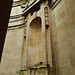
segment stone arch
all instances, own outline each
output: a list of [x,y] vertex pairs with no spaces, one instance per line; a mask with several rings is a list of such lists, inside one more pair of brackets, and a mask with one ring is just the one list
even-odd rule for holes
[[32,65],[42,62],[42,56],[41,58],[42,54],[41,56],[42,52],[41,54],[42,46],[42,25],[41,18],[39,17],[37,17],[31,21],[29,28],[29,41],[28,54],[28,64],[31,65]]
[[[41,23],[41,18],[39,17],[37,17],[33,20],[32,21],[30,24],[30,32],[29,32],[31,37],[30,42],[30,46],[34,46],[33,47],[40,44],[41,42],[41,37],[42,33],[41,35],[42,28]],[[38,39],[38,40],[37,41],[37,39]],[[33,42],[34,42],[34,43],[33,44]]]

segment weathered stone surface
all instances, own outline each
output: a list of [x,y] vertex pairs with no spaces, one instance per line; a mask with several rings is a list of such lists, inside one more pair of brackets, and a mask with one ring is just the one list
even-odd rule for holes
[[[74,75],[75,73],[74,68],[75,70],[75,9],[74,11],[75,5],[75,0],[61,0],[59,4],[52,10],[47,5],[47,2],[43,2],[40,6],[40,8],[37,12],[36,10],[31,16],[31,12],[27,15],[25,21],[27,20],[26,26],[27,24],[26,30],[24,31],[24,28],[13,30],[8,31],[7,34],[6,40],[3,53],[2,60],[0,66],[0,75],[13,75],[17,74],[16,72],[22,68],[27,67],[43,64],[49,64],[48,66],[52,69],[48,70],[36,70],[38,71],[32,70],[33,71],[28,70],[25,72],[24,73],[24,74],[29,75]],[[20,6],[18,9],[14,7],[12,10],[11,16],[12,15],[16,15],[22,13]],[[46,23],[49,23],[49,27],[47,27],[45,26],[46,22],[45,13],[43,8],[47,6],[48,10],[48,15],[47,20],[50,21]],[[16,24],[24,23],[24,19],[23,21],[15,22],[8,25],[12,26]],[[26,36],[24,39],[24,33]],[[25,32],[26,31],[26,33],[23,32]]]

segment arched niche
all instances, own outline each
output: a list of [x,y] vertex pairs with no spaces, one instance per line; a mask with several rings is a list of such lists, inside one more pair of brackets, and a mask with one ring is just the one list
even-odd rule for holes
[[40,17],[36,17],[35,20],[34,18],[30,24],[29,29],[29,40],[28,53],[28,64],[31,65],[32,65],[42,62],[42,25],[41,18]]
[[30,46],[33,47],[38,47],[36,46],[40,45],[41,41],[42,43],[41,38],[41,34],[42,36],[41,30],[42,32],[41,27],[41,19],[42,18],[38,17],[36,18],[31,22],[30,27],[30,33],[29,31],[30,35]]

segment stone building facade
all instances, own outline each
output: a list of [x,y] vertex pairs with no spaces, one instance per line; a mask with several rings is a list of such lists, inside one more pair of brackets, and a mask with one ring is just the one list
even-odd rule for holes
[[24,3],[18,4],[13,4],[11,14],[9,21],[5,43],[0,66],[0,75],[74,75],[75,73],[75,8],[75,0],[31,0],[27,1],[24,1]]

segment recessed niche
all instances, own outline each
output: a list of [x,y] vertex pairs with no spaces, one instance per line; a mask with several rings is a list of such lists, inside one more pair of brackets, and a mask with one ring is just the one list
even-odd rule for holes
[[[29,42],[27,43],[29,43],[28,47],[29,45],[28,52],[29,56],[28,54],[28,61],[29,59],[28,65],[32,65],[37,64],[37,63],[42,64],[43,61],[42,56],[43,58],[42,51],[42,22],[40,17],[36,17],[35,20],[34,18],[30,24],[29,29]],[[30,58],[31,58],[31,59],[30,60]]]

